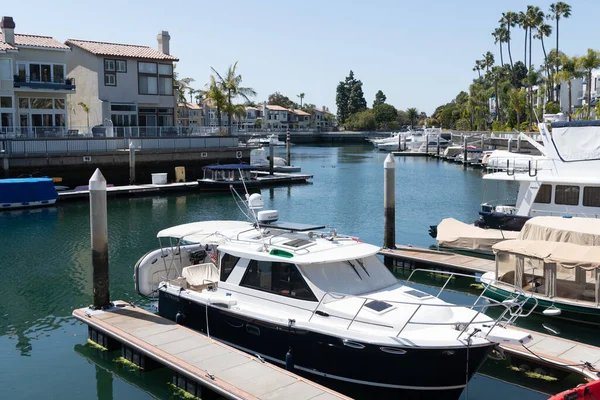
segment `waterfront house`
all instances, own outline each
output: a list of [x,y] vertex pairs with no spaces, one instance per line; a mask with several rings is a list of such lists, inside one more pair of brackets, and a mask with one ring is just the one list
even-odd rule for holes
[[255,128],[257,119],[259,119],[260,115],[260,110],[258,107],[246,106],[245,109],[246,112],[244,117],[238,121],[238,125],[239,129],[244,130],[251,129]]
[[315,127],[320,128],[331,128],[335,119],[332,113],[330,113],[328,109],[324,106],[321,108],[314,108],[312,111],[312,115],[313,119],[312,122]]
[[283,129],[288,127],[288,122],[290,110],[278,105],[271,105],[263,104],[263,111],[264,129]]
[[[591,86],[591,92],[590,94],[591,100],[590,104],[592,108],[592,114],[594,111],[594,107],[596,106],[598,98],[600,97],[600,69],[592,71],[590,84]],[[581,95],[578,99],[581,103],[581,105],[587,109],[587,84],[588,86],[587,77],[587,73],[582,82],[582,91]]]
[[75,92],[75,82],[67,77],[66,58],[70,51],[69,47],[51,37],[15,33],[16,24],[10,16],[3,16],[0,25],[0,134],[35,137],[45,137],[61,135],[69,124],[67,109],[67,96]]
[[200,104],[194,103],[183,103],[179,102],[177,106],[177,127],[198,127],[202,126],[202,108]]
[[297,109],[291,109],[291,113],[288,115],[290,116],[289,127],[293,129],[298,129],[302,130],[310,127],[311,123],[311,114],[303,110]]
[[170,54],[169,49],[170,36],[166,30],[158,34],[158,49],[146,46],[100,42],[84,40],[70,39],[65,42],[72,49],[67,58],[68,76],[86,84],[78,92],[69,96],[69,109],[71,125],[88,128],[101,125],[114,126],[114,130],[93,129],[94,134],[110,136],[112,133],[119,136],[128,135],[152,136],[176,133],[175,124],[175,111],[177,104],[173,78],[173,62],[179,60]]

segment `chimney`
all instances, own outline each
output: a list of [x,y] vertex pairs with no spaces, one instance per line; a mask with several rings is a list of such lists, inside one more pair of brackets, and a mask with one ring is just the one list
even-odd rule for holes
[[0,25],[3,35],[3,41],[11,45],[14,45],[14,34],[15,24],[12,18],[12,17],[7,16],[3,16]]
[[169,47],[170,37],[168,31],[162,31],[158,34],[157,38],[158,44],[158,50],[163,53],[169,55],[170,53],[170,45]]

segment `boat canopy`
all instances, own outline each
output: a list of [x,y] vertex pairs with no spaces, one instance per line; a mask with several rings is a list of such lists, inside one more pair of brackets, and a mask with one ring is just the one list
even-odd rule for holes
[[223,164],[221,165],[210,165],[203,167],[203,169],[212,170],[251,170],[255,169],[255,167],[247,164]]
[[556,122],[552,124],[552,140],[559,156],[565,162],[574,161],[595,160],[600,159],[600,121],[579,121],[575,123],[571,122]]
[[206,243],[208,238],[212,235],[215,235],[215,242],[222,242],[219,233],[227,232],[233,230],[241,230],[245,228],[250,229],[254,226],[251,223],[242,221],[202,221],[174,226],[160,231],[157,235],[158,238],[164,238],[168,237],[172,238],[183,239],[187,241],[198,243]]
[[517,238],[518,232],[510,231],[505,231],[494,229],[483,229],[470,224],[466,224],[453,218],[445,218],[438,226],[436,239],[438,242],[439,246],[451,248],[473,250],[487,251],[491,252],[494,244],[504,240],[513,239]]
[[569,218],[549,216],[540,216],[529,219],[525,224],[519,234],[518,239],[523,240],[534,240],[556,242],[564,242],[576,244],[584,246],[600,246],[600,222],[594,218]]
[[46,177],[37,177],[35,178],[24,178],[0,179],[0,204],[23,203],[42,201],[56,200],[58,195],[55,189],[53,179]]
[[586,246],[577,244],[569,243],[550,242],[542,240],[509,240],[497,243],[493,246],[494,252],[503,252],[542,260],[546,263],[553,263],[560,264],[561,267],[571,269],[577,267],[587,271],[596,269],[600,267],[600,247],[594,246]]

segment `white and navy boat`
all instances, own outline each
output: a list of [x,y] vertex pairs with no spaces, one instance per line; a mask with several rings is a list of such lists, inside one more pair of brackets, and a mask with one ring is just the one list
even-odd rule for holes
[[[335,230],[325,231],[325,226],[277,222],[277,211],[264,210],[251,219],[255,222],[233,221],[203,221],[176,226],[159,231],[158,236],[161,247],[144,255],[135,266],[135,289],[144,297],[157,297],[159,315],[206,334],[215,339],[314,379],[322,379],[348,391],[368,391],[371,396],[395,398],[408,392],[419,397],[458,398],[470,378],[498,343],[526,344],[532,338],[526,333],[504,327],[522,315],[519,302],[503,303],[481,297],[467,306],[451,304],[442,300],[439,293],[432,295],[399,282],[377,257],[380,247],[364,243],[357,238],[338,234]],[[263,205],[259,194],[246,196],[251,216]],[[499,320],[485,315],[483,309],[497,306],[501,309]],[[523,303],[529,299],[523,291]]]

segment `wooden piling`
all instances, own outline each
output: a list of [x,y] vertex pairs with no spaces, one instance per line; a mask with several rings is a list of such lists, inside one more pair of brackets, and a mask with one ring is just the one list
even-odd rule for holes
[[129,146],[129,181],[130,185],[134,185],[135,183],[135,174],[136,176],[135,169],[135,146],[133,141],[130,141]]
[[269,173],[270,175],[274,175],[274,148],[273,144],[270,139],[269,142]]
[[89,180],[90,216],[90,224],[92,259],[93,275],[93,309],[104,309],[110,307],[109,282],[108,259],[108,238],[107,219],[106,180],[98,168]]
[[[383,247],[391,249],[395,248],[395,162],[394,157],[389,153],[384,162],[384,242]],[[390,268],[393,266],[393,259],[388,257],[384,257],[384,264]]]

